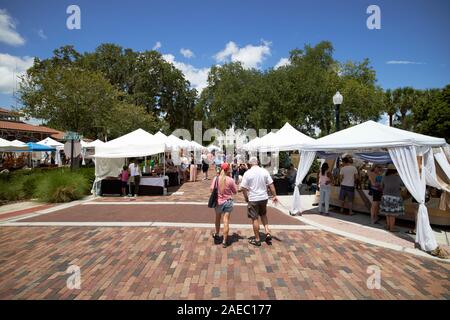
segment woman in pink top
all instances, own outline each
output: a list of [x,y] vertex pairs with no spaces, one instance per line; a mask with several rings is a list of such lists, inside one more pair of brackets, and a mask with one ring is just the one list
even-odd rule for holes
[[125,164],[119,176],[121,180],[122,193],[125,198],[127,194],[126,191],[129,178],[129,173],[128,168]]
[[213,236],[215,243],[220,243],[220,236],[219,238],[221,216],[223,213],[223,221],[224,225],[223,236],[223,240],[222,244],[225,249],[228,245],[229,219],[231,213],[233,209],[233,195],[237,193],[237,187],[234,181],[230,176],[230,167],[228,163],[222,163],[220,175],[214,178],[211,184],[211,192],[216,186],[218,191],[218,195],[217,204],[215,208],[216,215],[215,224],[215,232]]
[[325,162],[322,166],[320,172],[319,183],[320,191],[319,212],[320,214],[324,213],[325,215],[329,215],[329,203],[331,191],[331,174],[329,170],[329,165]]

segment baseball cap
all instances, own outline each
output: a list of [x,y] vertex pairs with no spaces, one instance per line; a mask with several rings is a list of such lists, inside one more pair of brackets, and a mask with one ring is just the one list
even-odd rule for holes
[[258,160],[257,157],[253,156],[251,158],[250,156],[249,163],[252,165],[256,165],[258,164]]
[[229,164],[225,162],[221,164],[221,169],[225,171],[228,171],[229,169]]

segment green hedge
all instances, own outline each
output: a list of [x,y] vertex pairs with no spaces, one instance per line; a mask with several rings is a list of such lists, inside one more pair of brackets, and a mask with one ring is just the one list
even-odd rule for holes
[[0,200],[13,201],[36,198],[40,201],[47,202],[67,202],[80,199],[85,195],[89,194],[94,178],[94,168],[83,168],[75,170],[57,168],[53,169],[42,169],[39,168],[31,170],[20,170],[5,174],[0,175]]

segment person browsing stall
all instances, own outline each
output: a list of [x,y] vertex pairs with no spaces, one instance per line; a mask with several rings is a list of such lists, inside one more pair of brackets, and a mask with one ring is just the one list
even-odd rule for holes
[[355,182],[358,177],[358,172],[356,168],[352,165],[351,160],[347,157],[343,157],[343,166],[340,171],[341,184],[340,191],[339,199],[341,202],[341,212],[342,214],[347,203],[347,207],[349,210],[349,215],[353,215],[352,208],[355,190]]
[[[140,179],[142,174],[141,171],[138,159],[136,159],[129,165],[130,177],[130,188],[132,191],[132,196],[137,197],[139,192]],[[132,185],[134,186],[132,189]]]

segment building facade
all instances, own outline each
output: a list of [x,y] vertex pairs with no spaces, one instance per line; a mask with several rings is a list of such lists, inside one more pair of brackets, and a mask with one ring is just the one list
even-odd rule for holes
[[20,120],[20,115],[18,112],[10,110],[4,108],[0,108],[0,137],[10,141],[15,140],[19,140],[26,143],[29,142],[37,142],[49,137],[59,141],[63,141],[64,132],[63,132],[43,126],[40,126],[28,124]]

